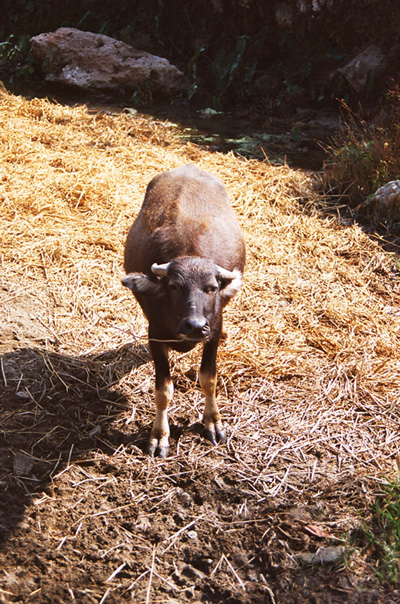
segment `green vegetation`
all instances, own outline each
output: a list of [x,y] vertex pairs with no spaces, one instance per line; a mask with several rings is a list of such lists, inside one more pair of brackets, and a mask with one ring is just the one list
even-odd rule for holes
[[0,43],[0,63],[9,67],[9,75],[8,80],[11,84],[14,80],[14,79],[23,80],[31,79],[36,72],[36,62],[30,46],[30,37],[26,35],[21,35],[17,37],[11,34],[6,40]]
[[387,95],[381,109],[379,123],[369,124],[357,116],[344,103],[345,123],[343,130],[335,136],[330,145],[326,147],[329,158],[325,167],[325,182],[332,192],[346,200],[352,207],[360,209],[368,215],[368,198],[381,186],[392,180],[400,178],[400,91],[396,85]]
[[377,502],[372,506],[370,519],[364,523],[358,533],[355,545],[363,549],[367,562],[371,567],[379,580],[383,583],[387,583],[398,586],[400,585],[400,480],[398,478],[383,487],[382,493]]

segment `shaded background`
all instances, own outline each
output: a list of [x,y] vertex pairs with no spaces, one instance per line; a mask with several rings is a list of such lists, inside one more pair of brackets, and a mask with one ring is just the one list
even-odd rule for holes
[[[304,106],[318,107],[335,104],[338,96],[350,103],[361,103],[366,110],[376,105],[397,75],[400,65],[399,38],[400,12],[398,0],[364,0],[353,4],[343,0],[301,0],[262,2],[254,0],[200,0],[196,2],[181,0],[121,0],[117,2],[94,0],[73,0],[69,2],[42,0],[3,0],[0,30],[0,77],[6,83],[39,77],[33,57],[29,55],[29,37],[65,26],[109,35],[147,51],[164,56],[183,70],[192,84],[189,96],[193,103],[210,105],[216,109],[233,107],[274,114]],[[360,97],[334,72],[372,43],[379,43],[387,58],[387,68],[384,75],[371,82]]]

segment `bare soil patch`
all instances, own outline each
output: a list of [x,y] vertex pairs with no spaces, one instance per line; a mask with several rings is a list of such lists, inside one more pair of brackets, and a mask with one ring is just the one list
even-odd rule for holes
[[[323,202],[309,173],[226,155],[179,142],[169,124],[132,117],[90,113],[85,107],[70,108],[37,99],[29,102],[4,91],[0,94],[0,258],[1,264],[0,309],[0,418],[0,602],[64,603],[179,602],[276,604],[398,602],[400,594],[394,587],[377,585],[369,567],[368,551],[350,550],[345,537],[357,528],[383,482],[396,474],[399,454],[400,282],[395,260],[355,224],[344,224],[322,213]],[[229,432],[227,445],[214,448],[201,437],[202,398],[197,373],[200,352],[173,356],[176,391],[170,415],[172,425],[171,456],[165,460],[152,460],[142,453],[153,419],[153,368],[146,344],[146,323],[132,296],[121,286],[123,242],[142,201],[146,185],[157,172],[192,161],[223,179],[246,235],[248,258],[243,291],[225,312],[229,339],[220,347],[219,368],[220,407]],[[335,557],[330,563],[307,565],[303,556],[329,546]]]

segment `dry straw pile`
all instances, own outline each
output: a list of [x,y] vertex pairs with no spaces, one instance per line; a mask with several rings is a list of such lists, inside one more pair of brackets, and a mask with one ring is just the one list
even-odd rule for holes
[[[208,151],[178,140],[171,125],[143,118],[90,112],[84,107],[66,107],[43,100],[28,101],[1,91],[0,99],[0,165],[2,317],[9,316],[21,296],[31,300],[30,329],[35,325],[48,351],[87,359],[87,368],[101,382],[128,394],[136,410],[136,421],[148,427],[153,417],[153,368],[147,357],[131,371],[125,345],[132,341],[138,351],[146,341],[147,325],[131,294],[120,285],[124,239],[141,204],[147,183],[156,173],[191,161],[223,179],[246,235],[248,257],[242,292],[226,311],[227,342],[221,345],[219,359],[220,407],[229,432],[228,446],[213,453],[210,447],[192,434],[181,436],[176,455],[208,453],[209,464],[224,458],[255,498],[333,490],[349,493],[357,481],[379,480],[394,473],[399,452],[400,301],[399,278],[394,259],[356,225],[342,225],[332,216],[319,213],[320,202],[311,176],[303,172]],[[202,397],[193,367],[197,369],[200,350],[188,355],[174,356],[177,391],[171,411],[171,422],[197,422],[202,412]],[[18,345],[24,345],[29,332],[21,328]],[[107,362],[112,352],[114,373],[107,373]],[[131,418],[131,409],[124,410],[126,418]]]

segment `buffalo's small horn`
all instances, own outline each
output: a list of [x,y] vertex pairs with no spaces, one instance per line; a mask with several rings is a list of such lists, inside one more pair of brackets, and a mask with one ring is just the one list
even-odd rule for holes
[[156,276],[163,277],[167,276],[168,269],[170,265],[170,263],[160,264],[155,263],[151,265],[151,270]]
[[228,280],[233,280],[237,278],[238,276],[238,272],[237,270],[233,271],[227,271],[229,270],[223,268],[218,265],[216,265],[217,272],[217,276],[221,279]]

